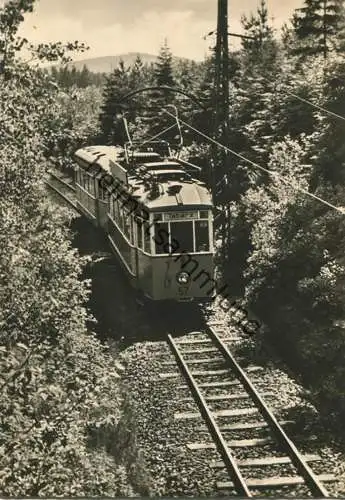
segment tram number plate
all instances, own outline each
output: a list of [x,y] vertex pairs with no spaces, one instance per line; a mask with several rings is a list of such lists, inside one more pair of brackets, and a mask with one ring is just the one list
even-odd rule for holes
[[180,296],[185,296],[187,295],[188,287],[184,286],[180,286],[179,288],[178,286],[178,292]]

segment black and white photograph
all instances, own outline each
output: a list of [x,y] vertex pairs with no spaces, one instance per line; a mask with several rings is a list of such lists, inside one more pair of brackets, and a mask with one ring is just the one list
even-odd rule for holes
[[22,0],[0,0],[0,498],[343,498],[345,492],[345,0]]

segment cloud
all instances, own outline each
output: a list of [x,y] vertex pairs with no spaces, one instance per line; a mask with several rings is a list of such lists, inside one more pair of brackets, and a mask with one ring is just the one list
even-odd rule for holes
[[[199,59],[203,58],[208,49],[214,42],[211,38],[205,41],[201,38],[216,27],[217,9],[217,0],[56,0],[38,0],[35,12],[27,15],[19,34],[35,42],[76,40],[85,41],[91,48],[86,57],[94,57],[138,51],[156,53],[166,37],[174,55]],[[230,0],[229,5],[229,26],[232,32],[243,32],[240,22],[241,14],[255,12],[259,2],[255,0]],[[279,28],[283,22],[291,16],[293,9],[300,6],[303,0],[287,0],[283,2],[276,0],[268,0],[269,15],[275,17],[274,27]],[[230,38],[230,47],[239,47],[239,39]]]
[[28,18],[20,33],[21,36],[25,36],[33,42],[39,42],[43,40],[48,42],[60,40],[64,42],[70,40],[85,41],[90,47],[86,57],[93,57],[139,51],[157,54],[166,37],[174,55],[190,58],[203,59],[208,47],[208,42],[204,41],[202,37],[210,29],[210,23],[204,20],[195,18],[194,11],[167,11],[164,16],[155,11],[146,11],[140,19],[133,20],[132,24],[128,25],[117,23],[99,26],[95,25],[89,30],[85,30],[85,22],[81,19],[55,16],[51,21],[47,19],[43,23],[41,17],[35,14]]
[[88,29],[102,25],[103,26],[116,23],[128,25],[129,24],[135,24],[148,12],[156,12],[163,15],[173,11],[193,11],[198,19],[210,18],[214,18],[213,14],[217,5],[215,0],[175,0],[171,3],[170,0],[60,0],[56,1],[48,0],[38,0],[37,9],[44,18],[53,18],[62,16],[69,19],[80,19],[83,25]]

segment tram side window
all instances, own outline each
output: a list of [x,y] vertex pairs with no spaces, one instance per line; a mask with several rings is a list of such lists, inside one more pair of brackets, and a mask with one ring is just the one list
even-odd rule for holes
[[118,204],[118,200],[116,200],[113,196],[111,199],[111,214],[112,218],[114,221],[120,228],[122,231],[122,226],[120,223],[120,217]]
[[89,177],[86,172],[83,172],[83,188],[87,191],[89,190],[88,186],[89,182]]
[[95,180],[93,176],[89,175],[88,176],[88,190],[91,195],[95,197]]
[[179,252],[189,252],[189,253],[194,251],[193,244],[193,221],[185,221],[183,222],[171,222],[170,226],[171,230],[171,241],[176,240],[178,246]]
[[119,219],[118,206],[118,202],[114,197],[113,199],[113,218],[117,225],[119,225]]
[[128,210],[125,209],[123,212],[123,220],[124,224],[123,229],[124,234],[127,238],[127,239],[131,241],[131,217],[128,211]]
[[109,193],[109,191],[107,191],[106,187],[102,185],[102,184],[99,179],[98,182],[98,186],[99,196],[102,201],[108,201]]
[[76,184],[80,185],[80,171],[79,167],[76,167],[75,172],[75,180]]
[[142,249],[143,247],[143,238],[142,231],[143,223],[141,219],[137,218],[136,221],[137,240],[137,242],[138,248]]
[[148,253],[151,253],[151,242],[150,225],[148,221],[145,221],[144,224],[144,251]]
[[157,222],[154,227],[155,233],[154,237],[155,247],[155,254],[164,254],[169,253],[169,230],[168,223],[163,223]]
[[84,187],[84,175],[85,175],[84,171],[80,169],[79,172],[79,183],[82,188]]
[[112,195],[110,198],[110,203],[109,212],[112,219],[115,220],[114,218],[115,206],[114,208],[115,202],[114,198]]
[[110,197],[109,206],[109,215],[110,213],[111,217],[113,217],[114,205],[114,199],[111,195]]
[[200,221],[195,221],[195,251],[198,252],[204,252],[209,251],[209,230],[208,221],[204,220],[198,220]]

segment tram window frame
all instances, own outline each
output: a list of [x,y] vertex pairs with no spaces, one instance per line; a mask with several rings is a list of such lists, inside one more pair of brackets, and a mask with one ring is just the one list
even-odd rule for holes
[[[177,253],[186,252],[186,250],[179,246],[178,249],[172,249],[172,240],[174,236],[171,231],[171,224],[176,224],[185,222],[189,222],[191,225],[193,245],[193,249],[188,250],[188,253],[193,253],[197,254],[204,253],[208,253],[213,251],[212,234],[212,225],[211,212],[208,210],[200,210],[198,213],[200,217],[193,219],[183,219],[171,221],[165,219],[165,213],[154,214],[154,220],[155,224],[154,226],[153,249],[154,255],[171,255],[172,252]],[[169,252],[157,252],[156,241],[155,243],[156,235],[156,223],[161,223],[161,221],[168,226],[169,236]],[[207,249],[203,250],[197,249],[197,231],[198,233],[197,224],[203,222],[207,224]],[[165,245],[168,242],[164,242]]]
[[124,228],[123,219],[121,211],[119,204],[119,200],[118,199],[114,199],[114,219],[116,223],[120,229],[123,234]]
[[117,215],[117,199],[113,196],[111,196],[110,213],[111,217],[117,226],[119,227],[119,223]]
[[95,178],[92,174],[88,174],[89,178],[89,193],[92,197],[96,197],[96,185]]
[[[153,239],[154,243],[154,254],[157,255],[165,255],[168,253],[172,253],[164,251],[164,247],[166,244],[170,250],[171,248],[171,240],[169,224],[168,222],[164,222],[160,220],[155,220],[154,229],[154,235]],[[160,230],[163,229],[163,231],[166,231],[168,236],[167,241],[163,241],[161,244],[157,243],[157,240],[162,239],[161,235],[157,234],[159,230]]]
[[132,240],[132,232],[131,215],[129,210],[125,207],[123,207],[122,216],[123,214],[123,233],[127,240],[131,242]]
[[146,220],[144,220],[143,229],[143,251],[148,254],[152,255],[151,244],[152,238],[150,221]]
[[[194,221],[194,252],[197,253],[209,252],[210,250],[210,233],[209,220],[207,219],[199,219]],[[206,224],[206,228],[207,241],[203,243],[202,244],[202,245],[206,245],[206,249],[197,249],[200,244],[198,245],[198,240],[200,233],[198,229],[198,226],[202,224]]]
[[112,217],[113,211],[113,195],[112,197],[110,193],[109,194],[109,206],[108,211],[111,217]]
[[101,201],[106,202],[108,201],[109,197],[109,192],[107,188],[108,187],[103,186],[101,182],[101,179],[98,179],[98,185],[99,197]]
[[79,171],[80,176],[79,179],[79,184],[81,188],[84,188],[84,172],[81,168]]
[[79,178],[80,174],[80,170],[79,167],[76,167],[75,172],[75,181],[77,185],[80,185]]
[[[177,241],[179,250],[183,253],[194,253],[194,227],[193,220],[184,220],[180,221],[170,221],[169,226],[170,224],[169,231],[170,237],[170,241],[174,240]],[[179,237],[175,237],[178,235],[172,230],[175,228],[178,230],[182,230],[182,225],[189,226],[189,229],[184,233],[183,238]],[[190,240],[192,241],[188,241],[189,245],[186,245],[186,241],[181,242],[185,235],[189,235]]]
[[144,221],[138,216],[134,217],[135,227],[137,242],[137,247],[142,250],[143,250],[144,246],[143,231],[143,223]]

